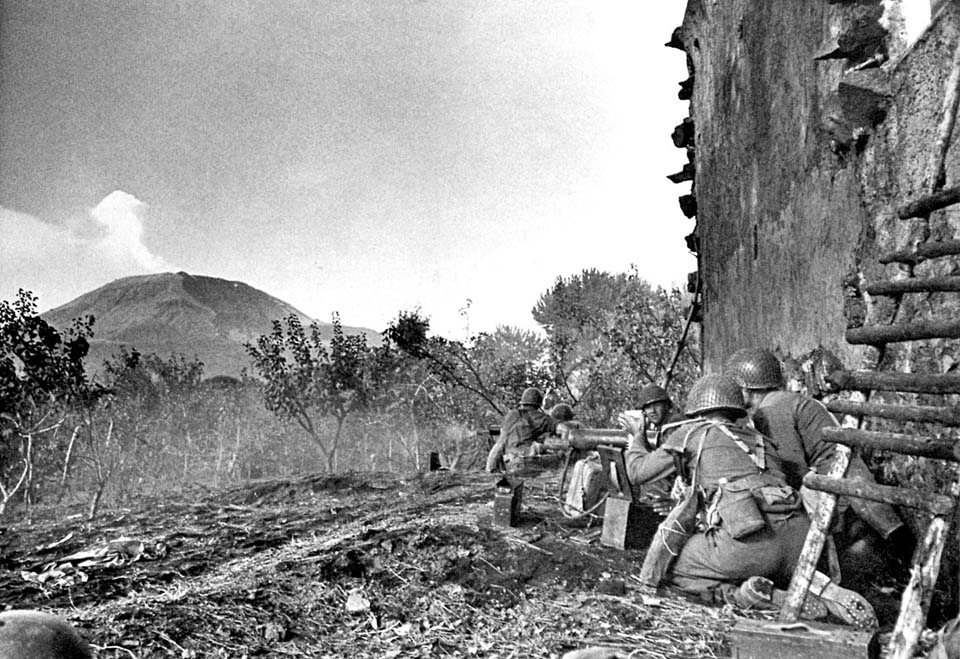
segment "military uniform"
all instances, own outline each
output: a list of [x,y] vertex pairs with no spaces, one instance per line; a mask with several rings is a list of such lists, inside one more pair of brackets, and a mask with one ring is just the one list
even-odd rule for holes
[[[787,481],[791,486],[800,489],[804,475],[811,469],[823,475],[828,472],[835,453],[835,444],[824,441],[822,433],[823,428],[839,426],[837,420],[820,401],[798,393],[776,390],[765,394],[752,415],[755,428],[772,439],[771,452],[776,454],[782,464]],[[904,524],[893,508],[887,504],[856,498],[842,501],[842,508],[849,507],[886,539]],[[875,482],[871,472],[858,454],[851,455],[846,478],[867,483]]]
[[[796,491],[787,485],[775,455],[766,454],[767,444],[762,437],[731,422],[698,420],[683,426],[667,438],[662,446],[650,453],[639,450],[628,451],[626,460],[630,482],[640,486],[676,475],[673,453],[679,453],[701,496],[701,514],[711,518],[706,528],[690,535],[669,571],[667,580],[680,589],[708,601],[727,600],[743,581],[754,576],[766,577],[782,588],[787,585],[804,543],[808,528],[808,521],[802,510]],[[738,525],[742,515],[733,513],[741,504],[759,500],[760,492],[767,492],[770,505],[758,504],[759,517],[757,527],[745,533]],[[708,515],[708,503],[712,513]]]
[[545,436],[555,433],[558,422],[552,417],[539,409],[526,407],[509,411],[502,421],[499,439],[488,455],[486,467],[488,471],[494,471],[501,457],[509,468],[511,462],[518,462],[523,458],[538,455],[538,445]]

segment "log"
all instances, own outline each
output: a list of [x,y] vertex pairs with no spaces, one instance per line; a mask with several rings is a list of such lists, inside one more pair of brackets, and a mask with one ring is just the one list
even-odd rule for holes
[[960,254],[960,241],[933,241],[919,244],[915,249],[901,250],[889,252],[881,256],[879,260],[883,264],[896,263],[917,264],[929,259]]
[[937,374],[884,373],[868,371],[833,371],[826,379],[843,390],[855,390],[896,391],[915,393],[942,394],[949,394],[960,393],[960,373]]
[[934,423],[955,427],[960,425],[960,409],[953,407],[913,406],[873,403],[860,403],[848,400],[835,400],[827,403],[827,409],[833,413],[857,416],[870,416],[902,421]]
[[845,336],[847,342],[856,345],[875,345],[916,340],[944,338],[949,339],[960,338],[960,321],[925,320],[913,323],[890,325],[877,325],[848,329]]
[[[887,648],[887,659],[908,659],[913,657],[920,635],[924,627],[932,596],[939,573],[941,557],[948,535],[949,519],[946,515],[935,517],[930,523],[914,556],[914,563],[908,584],[903,593],[899,615]],[[955,500],[960,494],[960,469],[955,469],[955,477],[950,489],[950,496]]]
[[956,203],[960,202],[960,186],[954,186],[919,198],[903,205],[898,209],[897,214],[900,219],[906,219],[922,217],[926,217],[931,213]]
[[[819,504],[811,517],[809,530],[792,576],[786,600],[780,610],[780,621],[790,623],[797,622],[827,538],[837,502],[837,496],[820,496]],[[849,465],[851,450],[843,445],[837,447],[828,474],[831,479],[838,480],[844,476]]]
[[870,295],[894,295],[918,292],[922,293],[931,292],[953,292],[960,291],[960,276],[943,276],[945,277],[922,278],[913,278],[872,282],[866,285],[864,290]]
[[876,432],[836,427],[838,428],[824,428],[822,434],[824,441],[869,449],[891,451],[898,453],[952,461],[956,461],[954,449],[956,443],[953,439],[885,432]]
[[853,497],[913,508],[929,512],[935,515],[948,515],[955,507],[955,500],[949,496],[917,490],[842,479],[833,478],[810,472],[804,476],[803,484],[812,489],[842,496]]

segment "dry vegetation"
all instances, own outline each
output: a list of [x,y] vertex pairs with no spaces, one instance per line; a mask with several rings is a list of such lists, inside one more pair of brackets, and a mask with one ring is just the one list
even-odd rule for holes
[[[527,481],[522,525],[514,530],[492,526],[493,477],[475,472],[438,472],[406,479],[389,473],[355,473],[263,482],[226,491],[185,493],[181,501],[157,500],[86,523],[81,515],[13,524],[0,530],[0,606],[41,608],[65,615],[95,645],[98,659],[168,657],[554,657],[577,647],[605,645],[636,657],[664,658],[729,656],[727,632],[735,620],[732,610],[701,606],[670,593],[646,594],[632,578],[642,554],[599,547],[596,528],[564,519],[557,509],[555,472]],[[123,537],[140,542],[112,545],[112,551],[93,551]]]

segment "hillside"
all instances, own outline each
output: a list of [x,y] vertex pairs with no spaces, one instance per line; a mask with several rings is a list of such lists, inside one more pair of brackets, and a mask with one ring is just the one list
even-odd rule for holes
[[[244,283],[180,272],[122,278],[81,296],[66,304],[44,313],[43,318],[58,328],[68,327],[74,318],[90,315],[95,317],[94,333],[88,365],[91,371],[99,370],[104,360],[117,352],[122,345],[136,349],[143,353],[182,354],[189,358],[198,357],[205,365],[205,376],[239,375],[241,369],[250,365],[242,344],[270,331],[272,321],[296,314],[306,324],[312,320],[294,307]],[[374,330],[344,326],[347,334],[365,334],[371,343],[379,342],[380,336]],[[327,338],[333,332],[330,323],[318,323]]]

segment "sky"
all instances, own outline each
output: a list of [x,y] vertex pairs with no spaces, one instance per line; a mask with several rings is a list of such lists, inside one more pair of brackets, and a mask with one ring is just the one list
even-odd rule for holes
[[382,330],[401,310],[420,309],[435,332],[453,339],[504,325],[533,329],[531,308],[556,279],[590,268],[622,273],[634,265],[653,285],[681,286],[696,265],[682,238],[694,229],[676,202],[690,187],[664,178],[682,168],[687,156],[671,142],[671,131],[689,112],[676,93],[687,74],[683,52],[663,47],[682,20],[684,3],[642,3],[635,0],[81,0],[4,0],[0,16],[0,299],[12,299],[19,287],[34,291],[44,311],[125,275],[180,271],[246,282],[325,322],[337,310],[345,324]]

